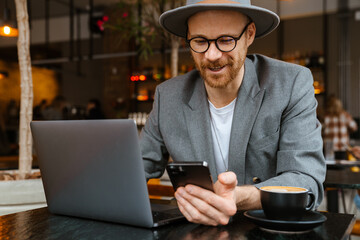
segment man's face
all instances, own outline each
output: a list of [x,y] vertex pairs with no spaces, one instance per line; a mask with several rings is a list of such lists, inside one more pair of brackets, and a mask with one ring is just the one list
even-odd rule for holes
[[[200,73],[208,86],[215,88],[225,88],[232,82],[237,81],[241,81],[239,73],[244,63],[246,57],[248,44],[246,31],[235,46],[237,47],[230,52],[223,52],[216,48],[215,42],[210,42],[210,45],[208,49],[205,53],[198,53],[191,51],[195,64]],[[221,36],[228,35],[226,36],[238,37],[245,27],[249,20],[246,16],[240,13],[232,11],[214,10],[216,11],[206,11],[198,13],[191,17],[188,22],[188,39],[196,37],[203,37],[207,39],[215,39]]]

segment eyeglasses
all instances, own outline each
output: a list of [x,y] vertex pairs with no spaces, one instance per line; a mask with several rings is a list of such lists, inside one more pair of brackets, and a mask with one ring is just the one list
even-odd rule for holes
[[187,42],[192,50],[197,53],[204,53],[208,50],[210,46],[210,42],[214,41],[216,46],[219,51],[224,52],[229,52],[233,50],[236,46],[237,42],[242,36],[252,22],[251,20],[245,27],[243,31],[241,33],[239,37],[227,36],[228,35],[221,36],[215,39],[207,39],[203,37],[195,37],[188,40],[187,41]]

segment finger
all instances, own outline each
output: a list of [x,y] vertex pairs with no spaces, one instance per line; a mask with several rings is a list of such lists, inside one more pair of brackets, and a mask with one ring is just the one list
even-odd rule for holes
[[[217,219],[234,215],[237,210],[234,200],[232,195],[227,198],[220,196],[211,191],[206,190],[194,185],[189,184],[185,188],[185,193],[187,193],[182,196],[186,198],[188,194],[202,200],[207,206],[203,206],[201,202],[195,201],[191,203],[194,205],[199,209],[200,209],[209,216],[218,218]],[[213,208],[217,212],[211,211]],[[225,220],[223,219],[220,221],[222,222]],[[205,208],[211,206],[211,208]],[[223,215],[219,215],[220,212]]]
[[188,221],[191,222],[196,223],[209,225],[216,226],[219,224],[217,222],[200,213],[197,209],[192,207],[191,204],[182,204],[184,203],[180,200],[178,203],[179,208],[180,210]]
[[233,185],[237,183],[237,178],[235,173],[231,171],[227,171],[229,172],[224,172],[220,174],[219,173],[218,179],[222,184],[227,185]]
[[187,211],[185,209],[182,202],[179,198],[175,198],[177,199],[177,202],[179,209],[181,212],[185,217],[189,222],[191,218],[191,217]]
[[187,192],[183,189],[178,189],[176,193],[175,192],[175,196],[177,200],[180,211],[183,213],[187,220],[191,222],[204,224],[209,225],[217,226],[219,223],[218,223],[213,219],[209,217],[205,214],[200,211],[193,205],[192,204],[193,201],[195,201],[195,197],[190,197],[190,195],[185,193]]
[[190,221],[199,223],[205,221],[201,219],[203,217],[200,215],[204,215],[203,218],[203,219],[208,217],[203,214],[197,209],[192,205],[191,201],[194,201],[194,197],[193,197],[186,193],[185,189],[179,189],[175,194],[177,200],[179,205],[180,205],[185,214]]
[[221,173],[218,177],[218,182],[215,184],[221,186],[220,189],[216,189],[219,190],[224,193],[226,192],[233,191],[233,190],[237,185],[237,178],[235,174],[236,173],[230,172],[223,172],[225,173]]
[[[225,213],[222,212],[210,205],[205,201],[196,197],[193,196],[185,191],[182,193],[182,197],[187,201],[201,214],[205,216],[209,219],[215,220],[214,221],[218,224],[225,225],[227,224],[229,220],[229,216]],[[214,196],[215,194],[211,192]],[[200,190],[204,191],[203,189]]]
[[[217,224],[226,225],[229,221],[230,217],[234,215],[237,211],[236,206],[233,199],[227,200],[218,196],[212,192],[193,185],[187,185],[184,192],[182,196],[184,198],[191,203],[191,205],[195,207],[198,211],[217,222]],[[189,191],[186,190],[189,189]]]

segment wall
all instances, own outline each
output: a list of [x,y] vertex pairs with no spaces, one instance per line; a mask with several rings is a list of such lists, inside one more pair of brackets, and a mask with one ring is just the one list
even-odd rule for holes
[[350,43],[351,48],[350,51],[351,78],[352,80],[349,90],[351,93],[347,101],[349,105],[349,110],[353,113],[358,117],[360,117],[360,44],[359,46],[360,40],[360,20],[357,21],[353,18],[351,18],[349,27],[350,29],[349,33]]
[[[49,19],[49,42],[61,42],[70,40],[70,19],[67,15],[62,17],[54,17]],[[44,44],[46,39],[45,19],[36,19],[31,21],[30,35],[31,37],[31,44]],[[89,23],[89,19],[88,14],[81,14],[80,21],[80,39],[84,40],[90,38]],[[0,37],[0,47],[12,46],[16,45],[17,38],[8,38]],[[77,18],[75,15],[74,20],[74,40],[78,39],[77,30],[78,23],[77,22]],[[95,35],[95,39],[100,37]]]
[[280,39],[279,34],[279,30],[277,29],[265,37],[263,37],[255,40],[251,46],[250,47],[248,52],[251,53],[260,53],[267,56],[279,58],[278,53],[279,55],[279,47],[278,40]]
[[[353,11],[349,13],[348,24],[348,41],[343,43],[343,29],[339,22],[342,15],[334,13],[328,15],[328,35],[327,39],[328,43],[327,60],[327,95],[334,95],[338,97],[342,100],[345,109],[349,111],[354,117],[360,117],[360,79],[359,75],[360,71],[360,49],[359,45],[360,39],[360,21],[356,21],[354,17],[355,12]],[[343,60],[342,54],[344,54],[341,49],[345,49],[347,48],[347,59]],[[341,74],[344,70],[348,72],[344,79],[344,75]]]
[[323,51],[323,25],[322,16],[311,16],[309,17],[300,18],[294,19],[289,19],[284,21],[284,34],[283,38],[284,46],[284,53],[300,52],[303,54],[314,52]]
[[[74,48],[74,59],[70,61],[68,57],[70,50],[69,43],[65,42],[57,44],[58,50],[63,58],[59,57],[60,63],[47,64],[48,68],[55,72],[58,76],[59,88],[59,93],[63,96],[70,105],[80,106],[85,107],[89,99],[94,98],[100,99],[100,102],[104,97],[104,68],[103,70],[104,60],[88,60],[88,55],[89,41],[82,41],[80,52],[82,56],[87,58],[78,60],[78,54],[76,42]],[[93,50],[95,54],[103,51],[103,40],[100,38],[96,38],[93,45]],[[43,66],[41,64],[35,66]],[[32,62],[38,62],[37,60]]]
[[80,61],[80,73],[78,70],[78,62],[68,62],[62,64],[61,73],[61,90],[62,94],[71,105],[78,105],[85,106],[90,98],[96,98],[102,100],[104,96],[103,91],[104,85],[103,81],[104,77],[104,70],[102,67],[102,60],[96,60],[92,61]]

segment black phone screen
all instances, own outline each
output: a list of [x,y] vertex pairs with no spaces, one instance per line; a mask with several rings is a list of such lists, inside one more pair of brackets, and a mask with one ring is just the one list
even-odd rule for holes
[[208,190],[213,191],[213,184],[210,172],[206,162],[176,162],[174,163],[169,163],[166,168],[173,186],[175,191],[180,186],[184,187],[188,184],[192,184],[203,188]]

